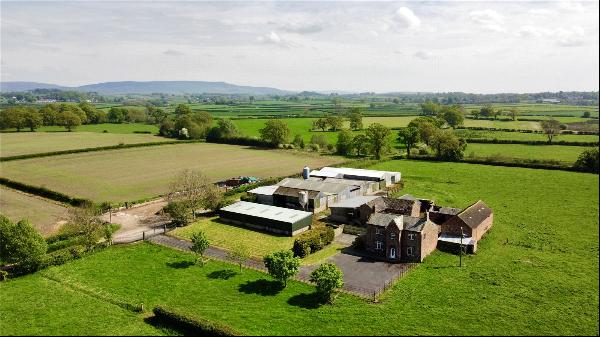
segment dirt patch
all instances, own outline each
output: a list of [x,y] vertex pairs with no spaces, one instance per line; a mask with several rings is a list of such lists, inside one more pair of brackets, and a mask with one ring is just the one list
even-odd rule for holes
[[141,236],[142,231],[143,232],[165,224],[170,221],[170,217],[162,212],[163,207],[167,205],[167,203],[163,198],[141,204],[130,208],[113,211],[112,214],[106,213],[101,216],[101,220],[121,225],[121,227],[115,235],[114,240],[118,242],[118,241],[137,236]]

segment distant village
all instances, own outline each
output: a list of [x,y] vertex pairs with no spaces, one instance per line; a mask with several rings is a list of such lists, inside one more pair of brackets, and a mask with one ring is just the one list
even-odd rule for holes
[[436,205],[434,200],[420,198],[407,194],[397,198],[389,197],[387,192],[401,182],[401,172],[394,172],[349,168],[327,167],[312,171],[305,166],[301,178],[286,178],[273,185],[257,187],[247,192],[254,202],[240,201],[220,209],[219,214],[223,221],[282,235],[294,236],[310,229],[314,217],[320,216],[329,222],[338,226],[357,226],[367,230],[360,238],[364,251],[379,259],[392,263],[405,262],[420,262],[436,249],[452,252],[476,253],[477,243],[493,224],[493,211],[480,199],[464,209]]

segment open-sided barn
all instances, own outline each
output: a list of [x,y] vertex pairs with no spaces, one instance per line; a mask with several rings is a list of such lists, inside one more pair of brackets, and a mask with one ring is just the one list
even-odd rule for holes
[[253,228],[290,236],[293,236],[309,229],[312,222],[312,213],[303,211],[243,201],[240,201],[231,205],[221,208],[219,212],[221,220]]

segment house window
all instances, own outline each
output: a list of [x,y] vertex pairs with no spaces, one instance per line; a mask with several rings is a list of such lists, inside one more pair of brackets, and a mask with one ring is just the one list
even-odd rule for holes
[[396,234],[394,233],[390,233],[390,239],[393,240],[396,238]]
[[381,235],[382,233],[381,234],[381,229],[380,228],[376,228],[376,235]]
[[413,247],[407,247],[407,255],[409,256],[413,256]]
[[411,234],[413,233],[409,234],[408,235],[408,239],[411,240],[415,240],[415,234]]
[[382,250],[383,248],[383,243],[380,241],[376,241],[376,250]]

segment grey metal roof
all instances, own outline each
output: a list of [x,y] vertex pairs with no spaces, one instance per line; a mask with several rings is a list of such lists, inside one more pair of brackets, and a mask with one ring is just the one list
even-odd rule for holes
[[231,205],[221,208],[221,211],[225,211],[240,214],[290,223],[294,223],[298,221],[312,216],[312,213],[298,210],[279,207],[242,201],[240,201]]
[[277,195],[283,195],[293,197],[298,197],[300,196],[300,192],[304,191],[308,192],[308,198],[311,199],[322,198],[323,196],[323,192],[306,190],[286,187],[282,186],[276,186],[278,187],[274,193],[272,194]]
[[358,196],[356,197],[347,199],[334,204],[330,205],[330,208],[356,208],[368,203],[374,200],[381,198],[381,196]]
[[342,184],[334,183],[330,183],[321,181],[311,180],[307,180],[291,178],[285,178],[277,184],[279,186],[303,190],[323,192],[333,194],[339,194],[344,192],[349,189],[352,190],[360,188],[358,187],[354,187]]
[[268,186],[264,186],[258,187],[248,191],[248,193],[250,193],[260,195],[273,195],[273,194],[277,189],[280,186],[274,185],[270,185]]
[[358,180],[339,178],[327,178],[323,179],[323,183],[324,182],[341,184],[355,186],[368,186],[373,184],[377,184],[377,182],[368,181],[362,180]]

